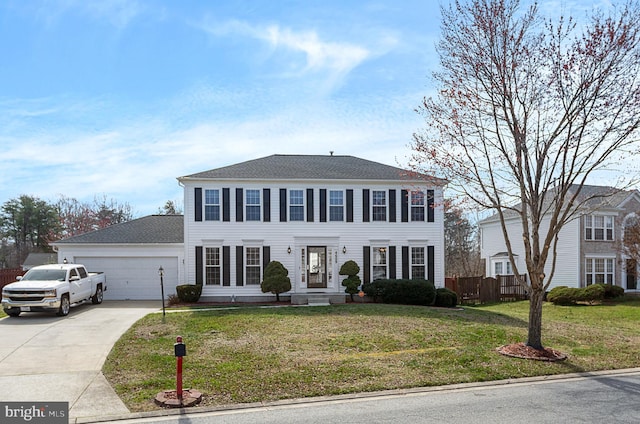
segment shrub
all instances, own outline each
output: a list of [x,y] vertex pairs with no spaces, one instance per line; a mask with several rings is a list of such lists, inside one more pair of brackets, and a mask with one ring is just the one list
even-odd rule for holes
[[577,291],[578,289],[565,286],[559,286],[552,289],[547,295],[547,300],[552,303],[558,305],[562,305],[566,306],[575,304],[577,301]]
[[167,296],[167,303],[169,306],[176,305],[180,303],[180,299],[177,294],[171,294]]
[[446,307],[456,307],[458,299],[457,298],[457,294],[453,291],[449,289],[445,288],[436,288],[435,306]]
[[345,292],[350,294],[351,300],[353,300],[353,295],[358,292],[361,281],[357,274],[360,270],[360,268],[356,262],[352,260],[347,260],[341,267],[339,271],[339,275],[345,275],[349,276],[342,281],[342,286],[345,286]]
[[194,303],[198,301],[202,293],[202,285],[185,284],[176,286],[177,295],[180,300],[185,303]]
[[377,280],[372,283],[363,285],[363,290],[368,296],[372,296],[376,301],[379,296],[384,303],[389,303],[415,305],[433,305],[436,297],[436,291],[433,283],[423,280],[401,280],[386,279],[382,280]]
[[370,297],[376,302],[382,297],[382,291],[384,287],[381,282],[387,280],[377,280],[372,282],[363,284],[362,289],[365,294]]
[[607,299],[612,299],[624,296],[624,288],[616,285],[608,284],[601,284],[604,288],[604,298]]
[[592,304],[597,301],[604,299],[605,289],[602,284],[595,284],[582,288],[578,289],[577,296],[578,301],[586,302]]
[[[579,302],[585,302],[592,304],[605,298],[606,288],[604,284],[593,284],[583,288],[572,288],[565,286],[554,287],[547,295],[547,300],[557,305],[565,305],[563,306],[573,305]],[[612,292],[617,290],[613,289]]]
[[271,292],[276,295],[276,301],[280,302],[279,295],[292,289],[290,278],[288,276],[288,270],[278,261],[272,261],[267,264],[264,273],[264,279],[261,284],[261,289],[263,293]]

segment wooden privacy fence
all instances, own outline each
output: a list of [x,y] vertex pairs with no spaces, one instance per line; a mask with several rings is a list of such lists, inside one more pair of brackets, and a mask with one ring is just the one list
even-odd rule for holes
[[16,277],[19,276],[24,275],[25,271],[20,268],[12,268],[10,269],[0,269],[0,288],[1,288],[8,284],[16,281]]
[[[517,281],[514,275],[506,275],[495,278],[489,277],[468,277],[448,278],[444,281],[446,287],[456,292],[460,303],[486,303],[504,301],[509,301],[524,300],[528,298],[526,291]],[[522,276],[527,282],[527,275]]]

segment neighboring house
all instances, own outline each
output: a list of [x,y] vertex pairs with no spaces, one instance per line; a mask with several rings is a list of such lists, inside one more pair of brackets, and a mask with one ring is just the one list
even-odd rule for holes
[[54,248],[58,251],[58,263],[65,262],[84,264],[90,272],[103,271],[107,279],[107,289],[104,295],[104,300],[115,300],[134,299],[141,300],[162,299],[160,282],[159,267],[164,269],[163,279],[165,296],[176,292],[175,287],[184,281],[184,262],[183,253],[184,219],[182,215],[151,215],[88,233],[72,237],[53,243]]
[[27,257],[22,265],[22,268],[25,272],[35,266],[49,264],[54,264],[58,262],[56,253],[29,253]]
[[348,260],[354,260],[361,268],[360,277],[364,283],[379,278],[425,278],[440,286],[444,284],[443,180],[351,156],[317,155],[273,155],[262,158],[177,178],[184,189],[185,270],[186,282],[203,285],[202,300],[250,300],[268,299],[274,296],[262,293],[260,287],[264,269],[269,261],[278,260],[288,269],[293,288],[289,293],[293,303],[304,303],[310,295],[326,294],[331,301],[344,302],[343,276],[338,275],[340,266]]
[[[640,194],[637,190],[625,191],[618,191],[610,187],[600,186],[584,186],[581,192],[582,199],[600,196],[586,202],[581,209],[582,213],[565,225],[559,234],[557,252],[556,268],[550,288],[563,285],[574,287],[582,287],[595,283],[606,283],[618,285],[629,291],[638,291],[638,265],[635,260],[623,256],[619,251],[624,240],[625,225],[640,212]],[[513,275],[498,215],[480,221],[481,255],[485,262],[486,276]],[[522,241],[522,229],[519,218],[513,214],[507,214],[506,224],[516,263],[521,273],[526,273],[525,256]],[[545,271],[548,276],[551,271],[552,257],[550,252]]]
[[280,261],[289,271],[293,289],[280,298],[291,298],[292,302],[305,304],[313,294],[334,302],[345,302],[343,276],[338,275],[340,266],[351,258],[361,267],[360,278],[364,283],[379,278],[425,278],[440,286],[444,286],[444,251],[443,180],[350,156],[306,155],[274,155],[178,178],[184,189],[185,215],[152,215],[53,243],[58,252],[58,262],[66,261],[85,264],[89,271],[104,271],[107,277],[106,299],[161,299],[158,267],[163,266],[165,295],[175,293],[175,285],[188,283],[203,285],[202,300],[235,301],[271,300],[275,295],[262,293],[260,287],[266,265],[271,260]]

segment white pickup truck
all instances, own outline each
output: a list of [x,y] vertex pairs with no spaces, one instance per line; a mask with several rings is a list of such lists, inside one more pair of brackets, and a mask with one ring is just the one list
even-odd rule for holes
[[2,299],[1,303],[5,313],[12,317],[18,317],[21,312],[40,311],[54,311],[59,316],[65,316],[69,313],[71,304],[83,302],[90,299],[95,304],[100,304],[103,299],[103,293],[106,288],[106,279],[104,273],[88,273],[83,265],[75,264],[55,264],[32,267],[23,277],[18,277],[18,281],[7,285],[2,290]]

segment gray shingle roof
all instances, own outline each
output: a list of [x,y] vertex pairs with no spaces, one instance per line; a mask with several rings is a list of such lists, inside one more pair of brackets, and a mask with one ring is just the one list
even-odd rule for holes
[[262,180],[277,179],[352,180],[386,180],[393,181],[404,180],[409,181],[426,180],[439,185],[447,183],[443,179],[415,173],[411,171],[351,156],[341,155],[290,155],[276,154],[273,155],[236,164],[181,177],[178,179],[258,179]]
[[61,240],[54,244],[71,244],[75,243],[90,244],[94,243],[111,244],[143,244],[147,243],[151,244],[162,243],[183,243],[184,239],[184,219],[183,215],[152,215],[110,226],[99,230]]
[[[586,210],[612,210],[619,209],[624,201],[631,196],[640,194],[637,190],[623,190],[609,186],[583,185],[576,200],[577,204],[580,204],[580,208]],[[500,216],[496,213],[488,217],[479,221],[480,223],[496,221]],[[516,216],[516,212],[509,210],[504,210],[504,216],[510,218]],[[579,186],[574,185],[569,188],[568,197],[572,195]],[[519,210],[520,203],[514,207]],[[547,197],[548,202],[551,197]]]

